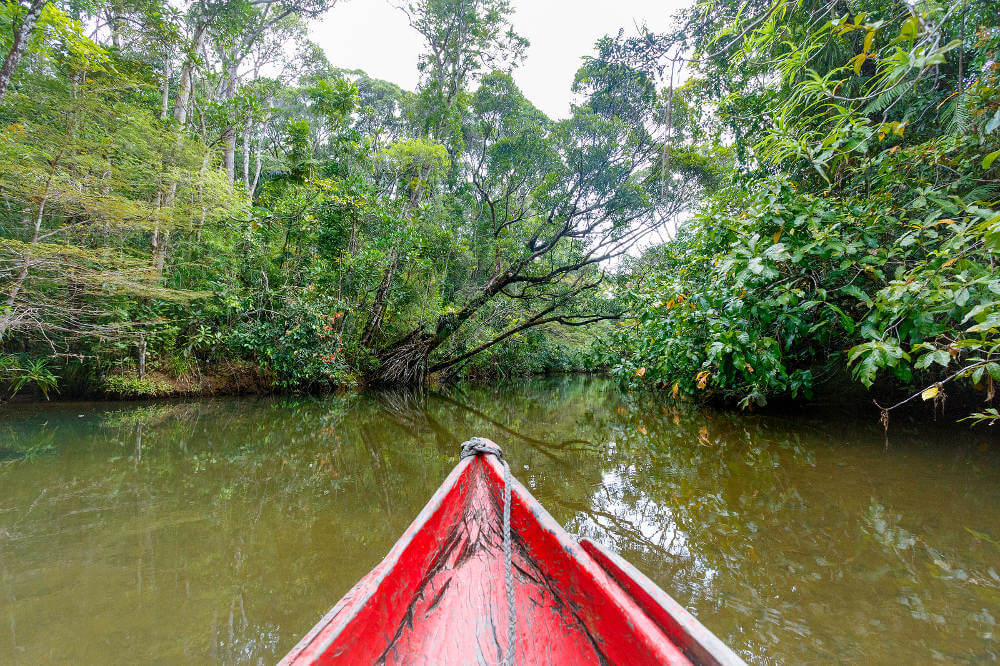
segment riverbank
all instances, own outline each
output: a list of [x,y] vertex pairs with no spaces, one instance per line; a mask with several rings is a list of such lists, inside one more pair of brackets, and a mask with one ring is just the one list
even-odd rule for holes
[[[45,396],[35,387],[30,387],[0,405],[79,401],[147,401],[164,399],[284,395],[321,395],[333,393],[361,393],[367,388],[360,377],[352,377],[350,382],[310,391],[294,390],[282,386],[279,378],[265,368],[245,361],[222,361],[177,375],[158,370],[148,372],[140,379],[137,373],[114,373],[92,378],[87,383],[75,382]],[[764,408],[741,409],[731,404],[710,401],[697,403],[680,396],[671,400],[680,406],[699,406],[724,413],[743,414],[767,414],[779,417],[810,418],[834,414],[841,418],[853,418],[862,423],[880,423],[879,404],[892,405],[907,392],[884,381],[871,391],[841,376],[840,381],[830,381],[809,400],[776,400]],[[983,393],[956,386],[945,400],[928,401],[915,400],[892,412],[890,428],[903,424],[958,423],[972,411],[982,408]],[[528,373],[500,378],[477,374],[447,378],[433,377],[427,386],[434,390],[442,390],[457,384],[474,388],[522,379],[530,382],[538,378],[580,375],[607,376],[607,368],[593,368]],[[633,388],[620,390],[624,398],[658,400],[670,398],[669,391]]]
[[[110,373],[99,376],[91,372],[85,377],[61,384],[45,393],[35,383],[15,392],[8,386],[2,394],[14,396],[3,402],[23,403],[71,400],[143,400],[187,397],[191,398],[254,395],[308,394],[317,395],[339,392],[365,390],[366,384],[361,375],[345,375],[340,382],[314,386],[312,390],[287,387],[273,371],[256,364],[244,361],[223,361],[197,367],[180,373],[170,373],[163,370],[151,370],[140,377],[136,371]],[[460,376],[434,376],[429,379],[429,385],[436,388],[462,381],[480,384],[523,377],[570,375],[604,375],[607,368],[556,369],[539,372],[508,373],[499,378],[480,371]]]
[[255,395],[266,395],[280,392],[273,374],[258,365],[241,361],[221,361],[204,368],[198,367],[179,373],[170,373],[160,370],[146,372],[141,378],[137,372],[121,372],[98,375],[92,372],[82,374],[69,381],[62,382],[55,388],[43,392],[36,383],[15,392],[7,386],[4,394],[13,396],[5,402],[20,403],[71,400],[140,400],[165,398]]

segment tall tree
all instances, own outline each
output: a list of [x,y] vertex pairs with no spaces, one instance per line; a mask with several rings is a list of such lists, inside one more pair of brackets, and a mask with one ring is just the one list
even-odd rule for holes
[[235,115],[232,107],[239,88],[240,68],[247,56],[266,41],[272,42],[267,48],[272,57],[281,57],[283,44],[294,34],[301,31],[300,21],[319,16],[334,6],[337,0],[257,0],[249,3],[223,2],[217,9],[211,24],[216,50],[221,60],[222,100],[228,106],[227,121],[222,130],[223,162],[230,184],[235,182],[236,170],[235,153],[237,133]]
[[19,21],[15,18],[16,24],[13,28],[13,38],[11,46],[0,69],[0,100],[1,102],[8,86],[26,49],[42,11],[48,0],[30,0],[26,8],[19,1],[13,5],[24,12]]
[[405,7],[411,26],[423,36],[426,49],[417,62],[422,75],[420,96],[423,130],[429,136],[445,144],[454,160],[459,148],[463,95],[478,77],[493,70],[509,71],[521,63],[528,41],[515,32],[510,21],[513,10],[509,0],[422,0]]

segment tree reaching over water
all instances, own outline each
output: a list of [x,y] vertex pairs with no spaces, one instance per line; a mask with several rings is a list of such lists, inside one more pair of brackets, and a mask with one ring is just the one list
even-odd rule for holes
[[[534,369],[580,367],[587,338],[576,331],[619,315],[604,272],[620,257],[690,203],[705,170],[694,156],[675,158],[675,171],[692,177],[663,179],[665,93],[640,61],[621,57],[616,40],[604,40],[576,77],[577,103],[569,119],[550,120],[528,101],[510,78],[528,43],[511,26],[512,6],[503,0],[419,0],[404,9],[425,42],[419,88],[412,92],[330,64],[306,35],[307,24],[335,4],[328,0],[195,1],[125,0],[104,5],[47,5],[0,109],[4,131],[0,218],[4,293],[1,365],[10,380],[31,361],[46,364],[65,381],[148,395],[164,377],[189,387],[223,366],[243,363],[282,388],[315,389],[354,382],[417,383],[436,373],[486,372]],[[25,8],[9,5],[4,17],[16,31]],[[142,384],[146,370],[158,373],[155,386]]]
[[[497,71],[482,77],[462,121],[462,144],[465,150],[458,176],[443,195],[468,206],[468,218],[460,231],[473,250],[475,260],[451,304],[434,322],[415,327],[376,350],[379,363],[374,376],[378,382],[420,382],[426,372],[440,372],[531,327],[556,323],[575,327],[618,316],[613,304],[591,296],[603,283],[602,266],[622,255],[687,204],[690,188],[663,188],[654,166],[661,152],[658,136],[660,95],[647,75],[628,64],[612,66],[607,60],[611,50],[610,42],[579,71],[575,87],[580,99],[569,119],[553,123],[525,99],[508,74]],[[516,311],[519,315],[475,344],[448,345],[456,332],[476,324],[486,311],[499,308]],[[443,57],[432,53],[431,61],[476,62],[474,55]],[[450,82],[430,80],[424,90],[447,91]],[[434,99],[449,99],[439,91]],[[440,70],[451,77],[453,69]]]

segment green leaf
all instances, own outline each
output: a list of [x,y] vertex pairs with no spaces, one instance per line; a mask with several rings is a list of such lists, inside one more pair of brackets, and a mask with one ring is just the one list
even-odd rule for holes
[[866,303],[871,303],[871,299],[869,295],[855,285],[850,285],[840,288],[842,292],[852,296]]
[[843,327],[848,334],[852,334],[855,329],[855,322],[849,317],[838,307],[831,303],[827,303],[828,306],[838,314]]
[[982,168],[987,171],[992,165],[997,158],[1000,157],[1000,149],[989,154],[983,159],[982,164]]
[[1000,110],[999,108],[991,119],[986,125],[983,131],[987,134],[991,133],[1000,127]]
[[920,357],[914,365],[915,368],[922,369],[929,367],[933,362],[943,367],[947,367],[951,359],[950,354],[945,350],[936,350]]

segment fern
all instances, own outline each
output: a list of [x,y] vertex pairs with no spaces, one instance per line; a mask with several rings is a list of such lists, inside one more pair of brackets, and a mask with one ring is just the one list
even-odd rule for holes
[[971,127],[971,113],[967,101],[968,95],[964,92],[954,97],[954,110],[951,125],[949,129],[953,133],[957,134],[967,132]]
[[863,115],[871,115],[877,113],[882,112],[894,103],[901,97],[906,94],[906,92],[890,88],[879,95],[868,103],[863,110]]
[[973,189],[963,195],[963,199],[974,202],[979,202],[987,205],[991,205],[1000,200],[1000,183],[979,186]]

